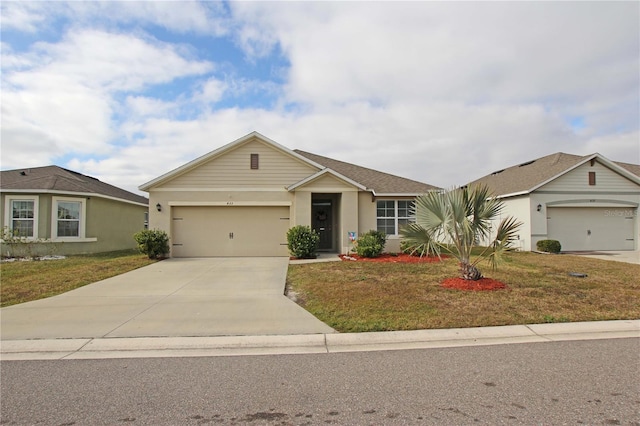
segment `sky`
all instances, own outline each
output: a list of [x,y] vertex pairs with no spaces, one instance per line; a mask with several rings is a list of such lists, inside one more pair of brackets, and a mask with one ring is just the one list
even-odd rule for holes
[[201,2],[175,1],[37,2],[1,1],[1,137],[0,168],[4,170],[56,164],[143,195],[138,186],[255,130],[280,144],[446,188],[465,184],[491,172],[557,152],[585,155],[597,152],[612,160],[640,164],[640,2],[363,2]]

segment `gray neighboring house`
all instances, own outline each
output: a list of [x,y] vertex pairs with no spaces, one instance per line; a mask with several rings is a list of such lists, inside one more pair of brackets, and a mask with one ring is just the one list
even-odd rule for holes
[[612,161],[597,153],[579,156],[560,152],[496,171],[472,182],[468,185],[487,184],[496,196],[504,201],[506,208],[503,214],[517,217],[523,224],[520,230],[518,245],[521,250],[535,250],[537,241],[545,239],[559,240],[564,251],[631,250],[638,250],[640,222],[638,211],[640,200],[640,165]]
[[320,233],[320,250],[345,253],[353,246],[350,237],[375,229],[384,231],[388,236],[386,251],[399,251],[399,227],[412,220],[409,208],[416,196],[438,189],[434,186],[306,152],[287,148],[258,133],[253,132],[140,186],[141,190],[149,192],[150,204],[150,227],[164,230],[170,235],[171,257],[250,256],[288,256],[286,230],[297,225],[308,225]]
[[[75,254],[103,252],[135,248],[133,234],[145,228],[148,220],[148,199],[144,197],[100,181],[92,177],[56,166],[18,169],[0,172],[1,218],[2,226],[31,240],[42,239],[56,244],[55,254]],[[6,254],[7,245],[3,244],[3,254]]]

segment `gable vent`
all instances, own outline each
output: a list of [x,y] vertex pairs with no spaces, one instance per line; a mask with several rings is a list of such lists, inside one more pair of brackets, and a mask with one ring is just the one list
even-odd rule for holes
[[255,169],[259,169],[259,154],[250,154],[250,169],[257,170]]

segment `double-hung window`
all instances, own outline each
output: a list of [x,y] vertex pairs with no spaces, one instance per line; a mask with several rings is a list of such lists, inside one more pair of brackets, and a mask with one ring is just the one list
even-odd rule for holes
[[57,201],[57,237],[79,237],[80,225],[80,216],[81,204],[80,202],[66,201]]
[[36,218],[36,199],[10,199],[10,222],[9,226],[12,232],[15,236],[31,238],[37,237],[36,232],[37,227]]
[[383,232],[388,235],[399,235],[399,229],[410,223],[415,222],[415,218],[412,214],[411,210],[413,202],[412,200],[377,200],[377,230]]
[[84,199],[71,198],[53,197],[53,218],[52,222],[53,238],[66,238],[77,239],[85,237],[85,219],[86,205]]

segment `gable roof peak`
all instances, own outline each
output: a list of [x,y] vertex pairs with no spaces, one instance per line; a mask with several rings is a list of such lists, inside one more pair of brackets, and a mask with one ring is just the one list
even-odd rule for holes
[[474,181],[469,184],[485,184],[498,196],[505,196],[524,194],[532,191],[590,160],[595,159],[612,169],[632,180],[638,181],[639,177],[633,165],[626,166],[622,163],[613,162],[599,153],[595,153],[583,156],[575,155],[562,152],[556,152],[519,165],[512,166],[485,176]]

